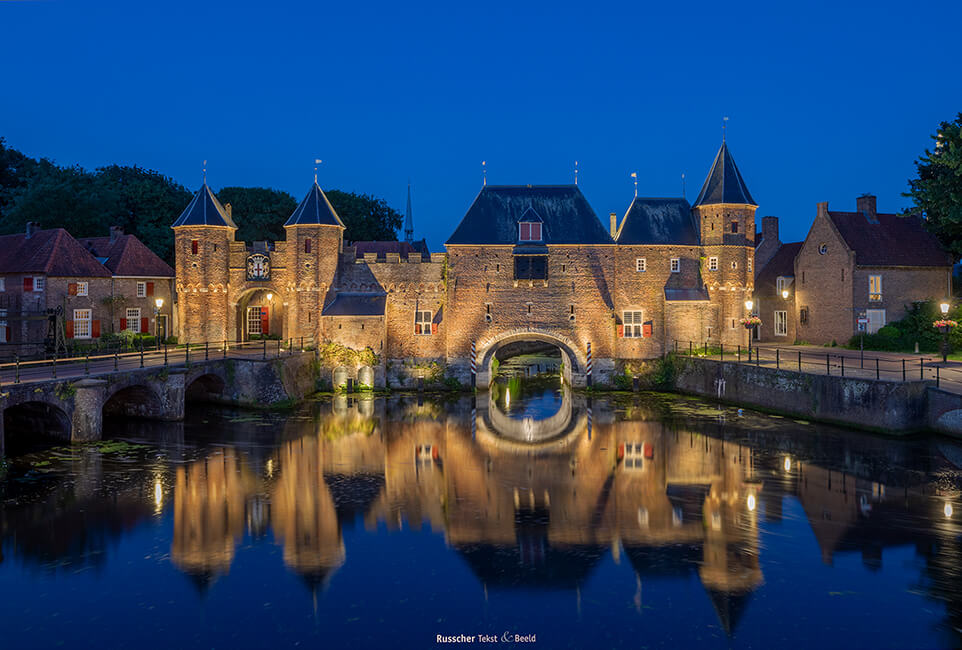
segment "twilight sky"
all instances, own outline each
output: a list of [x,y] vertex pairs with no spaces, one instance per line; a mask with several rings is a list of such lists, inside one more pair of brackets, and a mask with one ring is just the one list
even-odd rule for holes
[[633,194],[630,172],[637,171],[642,196],[679,196],[686,173],[688,200],[694,200],[720,143],[722,116],[729,116],[728,143],[762,214],[782,217],[782,240],[803,239],[820,200],[837,209],[853,209],[858,193],[875,192],[884,211],[908,206],[901,194],[939,122],[962,111],[958,42],[951,36],[962,21],[962,2],[628,2],[449,2],[432,5],[403,2],[264,2],[0,0],[0,136],[27,154],[91,168],[109,163],[136,164],[157,170],[196,190],[206,158],[210,186],[257,185],[287,190],[300,200],[311,185],[314,158],[321,158],[320,186],[376,194],[403,212],[407,179],[412,181],[416,235],[438,251],[481,187],[481,160],[487,160],[489,183],[571,183],[577,159],[581,188],[605,225],[610,211],[623,215]]

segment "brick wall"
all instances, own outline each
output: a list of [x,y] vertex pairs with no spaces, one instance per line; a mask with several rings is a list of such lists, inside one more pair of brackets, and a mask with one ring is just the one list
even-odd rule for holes
[[[177,281],[179,336],[181,342],[193,342],[212,341],[234,338],[227,326],[233,317],[228,303],[229,271],[229,249],[234,236],[234,229],[223,227],[195,226],[183,226],[175,229],[175,268]],[[193,243],[196,239],[198,252],[193,254]]]
[[[951,267],[868,267],[856,266],[854,271],[853,294],[854,316],[868,309],[885,309],[886,323],[899,320],[905,316],[905,307],[913,302],[929,300],[939,301],[951,296]],[[882,293],[880,301],[869,300],[869,279],[870,275],[880,275],[882,279]],[[854,333],[855,324],[854,320],[851,324]]]
[[[795,296],[796,316],[798,320],[797,338],[808,343],[823,344],[834,340],[840,344],[847,342],[853,333],[854,315],[852,302],[854,257],[832,224],[827,214],[827,203],[820,203],[817,215],[796,259],[795,274]],[[801,322],[800,312],[807,309],[807,322]],[[824,253],[818,252],[824,244]]]

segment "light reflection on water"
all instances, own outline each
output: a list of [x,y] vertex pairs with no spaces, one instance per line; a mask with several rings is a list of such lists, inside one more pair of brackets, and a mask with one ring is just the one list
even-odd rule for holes
[[947,647],[961,642],[962,606],[959,445],[942,439],[885,439],[659,395],[604,399],[527,381],[510,390],[447,401],[401,397],[317,402],[289,416],[193,407],[187,423],[113,422],[115,437],[139,444],[106,454],[92,448],[30,454],[14,459],[2,492],[0,587],[9,597],[0,614],[9,647],[45,646],[80,637],[91,645],[286,646],[301,643],[383,647],[386,642],[413,647],[434,646],[435,634],[537,633],[540,646],[708,646]]

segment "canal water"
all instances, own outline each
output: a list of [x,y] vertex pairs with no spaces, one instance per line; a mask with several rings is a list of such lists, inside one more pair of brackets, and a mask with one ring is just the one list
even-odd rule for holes
[[[291,414],[257,413],[191,404],[185,423],[108,422],[109,440],[81,447],[25,447],[22,432],[6,432],[13,452],[0,485],[0,646],[117,648],[418,648],[514,645],[545,648],[734,647],[769,648],[944,648],[962,644],[962,445],[940,438],[888,439],[656,393],[590,398],[563,390],[556,377],[502,381],[487,395],[435,399],[410,395],[357,400],[341,397],[316,401]],[[461,634],[469,643],[438,643]]]

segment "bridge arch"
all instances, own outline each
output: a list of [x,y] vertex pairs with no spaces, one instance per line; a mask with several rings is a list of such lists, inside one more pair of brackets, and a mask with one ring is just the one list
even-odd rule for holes
[[477,364],[478,378],[477,383],[479,387],[488,387],[493,379],[492,363],[498,350],[509,344],[527,341],[537,341],[552,344],[560,350],[563,363],[563,374],[565,382],[573,386],[585,386],[586,355],[577,344],[565,336],[545,330],[533,329],[518,329],[503,332],[477,343]]
[[145,384],[135,383],[112,387],[105,393],[102,409],[103,416],[119,416],[160,419],[164,419],[165,411],[163,401],[154,389]]
[[208,372],[189,379],[185,387],[185,402],[216,402],[222,400],[226,387],[226,383],[224,379],[216,374]]
[[[37,434],[50,438],[67,441],[71,439],[72,424],[70,416],[62,409],[56,405],[46,401],[36,400],[27,400],[7,407],[3,411],[3,427],[0,431],[0,436],[5,436],[8,441],[13,437],[28,433],[32,436]],[[0,450],[5,448],[4,441],[0,439]]]

